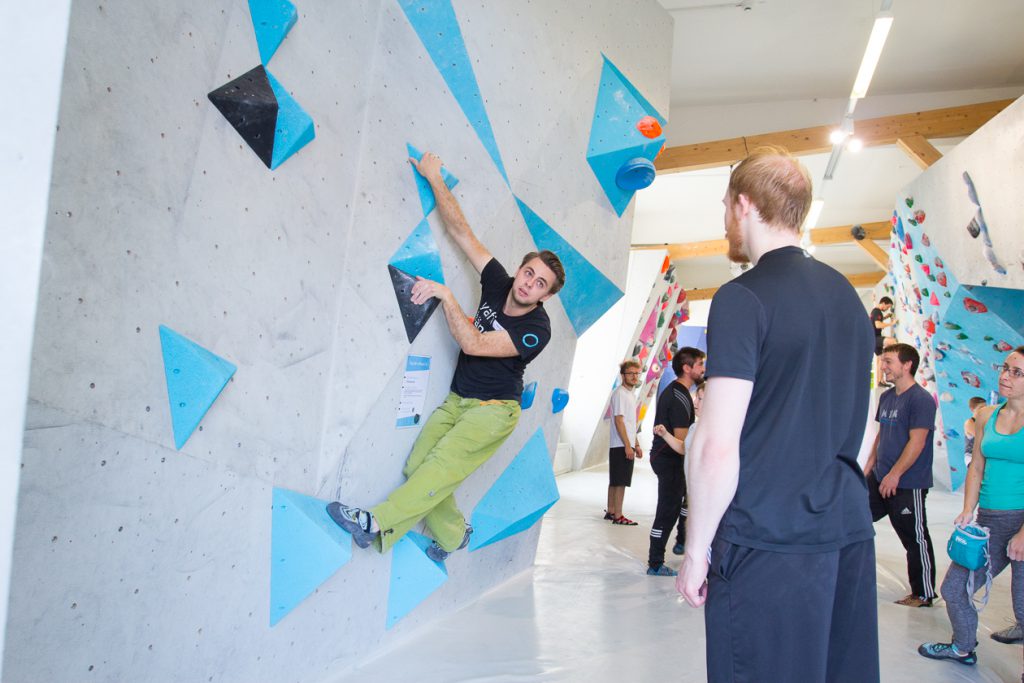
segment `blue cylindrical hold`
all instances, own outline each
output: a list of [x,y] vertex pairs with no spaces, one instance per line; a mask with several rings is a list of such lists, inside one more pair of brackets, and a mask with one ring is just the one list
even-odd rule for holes
[[655,179],[656,171],[653,162],[643,157],[638,157],[629,160],[622,164],[616,174],[616,185],[624,191],[635,191],[643,189],[651,185]]

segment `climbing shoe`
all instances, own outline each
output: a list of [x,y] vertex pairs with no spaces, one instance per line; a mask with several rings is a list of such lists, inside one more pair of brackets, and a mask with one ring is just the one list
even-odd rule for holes
[[[434,540],[426,551],[427,556],[432,560],[436,562],[444,562],[452,553],[445,550]],[[471,536],[473,532],[473,527],[467,523],[463,540],[456,550],[460,550],[464,548],[468,545]]]
[[371,513],[356,507],[346,506],[339,502],[333,502],[328,504],[326,509],[328,514],[335,523],[351,535],[357,546],[361,548],[367,548],[379,535],[379,531],[372,530],[373,518]]

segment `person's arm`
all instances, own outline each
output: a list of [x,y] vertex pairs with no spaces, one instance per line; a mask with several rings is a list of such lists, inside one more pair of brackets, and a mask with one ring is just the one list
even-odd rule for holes
[[630,445],[632,441],[629,436],[626,429],[623,415],[614,415],[614,421],[615,427],[620,439],[624,445],[627,459],[632,460],[635,458],[634,447]]
[[994,411],[994,407],[986,407],[979,411],[975,425],[976,433],[971,462],[968,466],[968,470],[964,485],[964,501],[962,511],[954,520],[954,526],[965,526],[973,521],[974,511],[979,501],[981,484],[983,480],[986,462],[981,447],[986,423]]
[[[653,433],[662,438],[671,449],[680,455],[685,455],[685,433],[688,429],[681,429],[684,433],[684,438],[680,439],[670,433],[664,425],[655,425]],[[680,431],[678,428],[674,432]]]
[[877,460],[877,454],[880,438],[880,431],[876,433],[870,453],[863,470],[864,474],[867,475],[872,471]]
[[434,194],[440,215],[448,233],[465,254],[475,269],[480,273],[492,258],[491,254],[478,239],[469,225],[457,200],[445,183],[441,174],[442,160],[435,154],[426,151],[419,161],[410,157],[409,161],[428,182]]
[[484,333],[477,329],[462,310],[449,288],[442,284],[419,277],[412,289],[411,302],[420,305],[435,297],[440,299],[450,332],[462,351],[469,355],[485,357],[516,357],[520,354],[507,331],[493,331]]
[[736,494],[740,467],[739,450],[740,437],[753,389],[753,381],[726,377],[713,377],[708,380],[702,414],[702,428],[697,431],[691,451],[687,458],[686,471],[689,508],[686,530],[685,553],[680,571],[676,581],[677,588],[691,606],[698,607],[706,601],[706,582],[709,565],[708,552],[722,517]]
[[909,432],[908,440],[899,457],[890,470],[880,482],[879,491],[883,498],[888,498],[895,494],[901,477],[917,460],[925,446],[930,430],[925,428],[911,428]]

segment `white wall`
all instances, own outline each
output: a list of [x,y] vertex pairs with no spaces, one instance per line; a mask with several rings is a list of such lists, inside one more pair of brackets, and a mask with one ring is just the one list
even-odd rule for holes
[[3,679],[3,652],[20,467],[31,347],[37,302],[39,272],[46,221],[46,209],[69,12],[69,0],[39,0],[28,4],[7,3],[0,12],[0,79],[9,97],[0,111],[0,165],[5,170],[0,185],[0,202],[5,214],[0,231],[0,318],[5,322],[0,328],[0,395],[0,679]]
[[661,275],[660,271],[666,252],[662,250],[629,251],[629,264],[623,298],[590,329],[579,338],[569,384],[571,400],[565,411],[560,440],[570,443],[572,447],[574,470],[595,464],[595,453],[607,452],[608,424],[603,418],[609,397],[618,375],[618,364],[629,356],[631,343],[654,283]]

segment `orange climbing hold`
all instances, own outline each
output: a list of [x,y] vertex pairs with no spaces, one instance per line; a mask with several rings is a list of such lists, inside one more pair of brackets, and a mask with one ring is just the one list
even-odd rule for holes
[[659,137],[662,133],[662,129],[658,120],[651,116],[645,116],[639,120],[636,127],[645,137],[653,139]]

